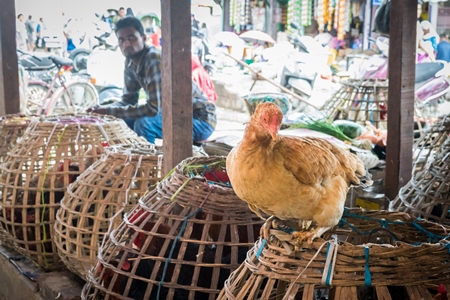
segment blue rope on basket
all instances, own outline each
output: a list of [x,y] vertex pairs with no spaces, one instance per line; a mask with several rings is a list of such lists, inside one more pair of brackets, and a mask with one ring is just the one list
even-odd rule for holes
[[170,262],[177,243],[180,239],[182,234],[183,234],[187,224],[188,219],[197,214],[197,213],[202,211],[201,207],[200,206],[197,210],[188,215],[183,219],[183,223],[180,229],[179,233],[174,240],[169,255],[166,259],[161,279],[159,283],[158,282],[157,300],[161,299],[160,298],[160,292],[164,281],[168,266]]
[[367,286],[371,286],[372,280],[372,279],[369,267],[369,247],[366,246],[365,249],[365,285]]
[[261,245],[257,252],[255,256],[257,257],[255,258],[259,258],[260,256],[261,255],[266,243],[266,239],[263,239],[261,243]]

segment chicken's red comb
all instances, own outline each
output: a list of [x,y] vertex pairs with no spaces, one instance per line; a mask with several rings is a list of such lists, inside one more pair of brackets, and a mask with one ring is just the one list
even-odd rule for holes
[[444,285],[443,284],[439,284],[438,289],[438,293],[443,294],[447,294],[447,291]]

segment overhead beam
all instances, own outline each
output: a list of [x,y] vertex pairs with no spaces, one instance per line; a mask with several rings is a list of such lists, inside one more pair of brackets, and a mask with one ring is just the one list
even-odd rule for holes
[[192,118],[193,114],[192,101],[191,56],[191,18],[190,13],[191,9],[189,0],[161,0],[162,38],[162,82],[163,136],[164,168],[165,175],[181,161],[186,158],[192,156]]
[[392,200],[397,196],[399,189],[403,186],[410,180],[412,173],[412,152],[414,129],[414,94],[416,49],[417,5],[417,0],[398,0],[394,1],[390,1],[390,35],[389,64],[388,119],[388,131],[386,161],[386,184],[385,193],[387,198]]
[[20,110],[19,85],[18,65],[16,49],[16,42],[15,37],[16,31],[15,0],[0,0],[0,83],[0,116],[8,114],[18,113]]

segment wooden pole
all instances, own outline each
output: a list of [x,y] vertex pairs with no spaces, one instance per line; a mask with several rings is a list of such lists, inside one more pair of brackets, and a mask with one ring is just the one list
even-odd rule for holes
[[20,109],[19,84],[18,65],[16,49],[16,25],[15,4],[15,0],[0,0],[0,83],[0,115],[19,113]]
[[225,31],[233,31],[233,29],[230,25],[230,0],[221,0],[222,14],[222,30]]
[[389,64],[388,121],[388,131],[386,159],[386,184],[385,193],[387,198],[391,200],[397,196],[399,189],[403,186],[410,180],[412,173],[412,152],[414,129],[414,93],[416,49],[417,7],[417,0],[397,0],[390,2],[390,39]]
[[192,98],[191,57],[191,31],[190,0],[161,0],[162,38],[162,88],[163,132],[164,172],[166,174],[181,161],[186,158],[192,156],[192,119],[193,115]]

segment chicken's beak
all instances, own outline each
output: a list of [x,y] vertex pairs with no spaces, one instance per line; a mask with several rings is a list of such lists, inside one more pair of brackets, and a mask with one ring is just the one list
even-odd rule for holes
[[277,139],[278,127],[279,126],[270,126],[269,131],[271,136],[273,140],[276,140]]
[[270,133],[273,140],[276,140],[277,138],[277,132],[272,132]]

